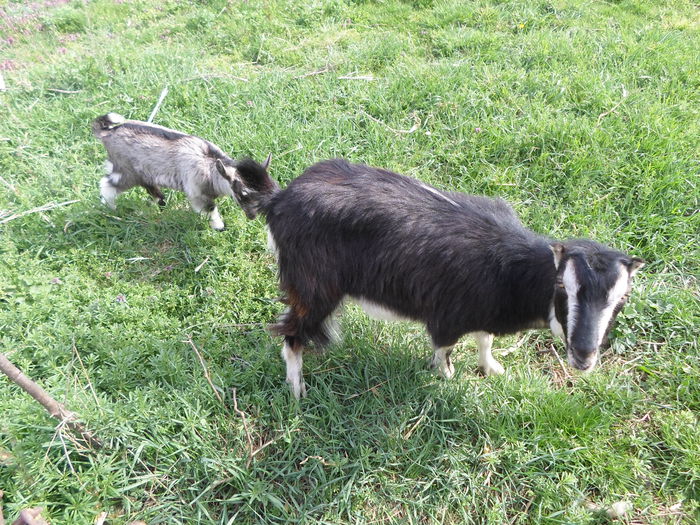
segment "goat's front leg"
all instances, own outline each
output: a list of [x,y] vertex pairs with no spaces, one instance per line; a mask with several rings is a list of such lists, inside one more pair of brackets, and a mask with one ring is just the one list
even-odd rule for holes
[[429,363],[429,367],[436,370],[440,376],[446,379],[450,379],[454,374],[455,370],[450,358],[454,346],[440,347],[435,346],[433,355]]
[[497,375],[502,375],[505,371],[502,365],[498,361],[493,358],[491,350],[494,337],[493,335],[485,332],[474,332],[473,335],[476,341],[479,354],[479,368],[486,376]]
[[292,392],[296,399],[300,399],[302,397],[306,397],[306,387],[304,382],[302,369],[303,363],[303,347],[295,343],[293,337],[285,337],[285,341],[281,352],[282,356],[286,363],[286,381],[289,385]]
[[188,195],[192,207],[195,212],[206,215],[209,220],[209,225],[215,230],[222,231],[226,228],[214,200],[204,195],[196,195],[192,196]]

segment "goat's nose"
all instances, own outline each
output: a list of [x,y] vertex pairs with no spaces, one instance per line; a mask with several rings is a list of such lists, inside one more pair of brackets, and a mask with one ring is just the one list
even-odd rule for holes
[[[586,351],[577,350],[571,353],[569,357],[569,364],[574,368],[580,371],[585,372],[590,372],[594,367],[596,363],[597,359],[595,350]],[[582,354],[587,357],[579,357],[580,354]]]

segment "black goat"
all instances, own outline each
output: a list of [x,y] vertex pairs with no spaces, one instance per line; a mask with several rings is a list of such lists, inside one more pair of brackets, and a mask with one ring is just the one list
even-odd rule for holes
[[285,338],[282,354],[287,364],[287,380],[296,398],[306,394],[302,374],[302,350],[310,340],[321,346],[329,342],[328,320],[346,298],[361,304],[370,315],[383,319],[405,319],[424,322],[435,346],[431,364],[445,378],[455,373],[449,357],[453,346],[463,334],[472,333],[477,341],[480,368],[488,375],[503,373],[504,369],[491,355],[493,336],[549,325],[566,343],[569,364],[587,372],[596,364],[599,347],[628,296],[632,277],[644,262],[589,240],[554,241],[525,229],[511,208],[502,200],[441,191],[413,179],[380,169],[333,159],[313,165],[281,192],[271,180],[246,181],[247,190],[240,182],[231,180],[234,192],[249,218],[259,212],[266,215],[271,242],[278,258],[281,288],[289,306],[273,330]]

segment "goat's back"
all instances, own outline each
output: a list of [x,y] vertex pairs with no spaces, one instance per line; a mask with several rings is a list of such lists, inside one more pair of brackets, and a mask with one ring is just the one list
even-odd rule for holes
[[190,178],[197,177],[197,183],[211,186],[213,163],[217,158],[226,158],[225,154],[215,145],[206,140],[158,125],[139,121],[127,120],[116,126],[106,129],[101,126],[101,122],[98,118],[93,125],[93,132],[104,144],[115,171],[129,177],[139,178],[150,184],[182,190],[185,190]]
[[520,262],[537,260],[545,272],[554,272],[553,259],[546,240],[525,229],[510,207],[502,200],[441,191],[416,180],[384,170],[331,159],[312,166],[286,188],[272,197],[266,208],[268,226],[278,249],[282,288],[293,286],[296,292],[311,299],[322,288],[376,301],[408,317],[428,323],[439,322],[458,331],[473,329],[502,333],[513,331],[510,319],[533,319],[539,315],[547,298],[532,297],[533,304],[523,308],[533,310],[533,315],[510,316],[505,310],[524,307],[509,300],[529,269],[517,267]]

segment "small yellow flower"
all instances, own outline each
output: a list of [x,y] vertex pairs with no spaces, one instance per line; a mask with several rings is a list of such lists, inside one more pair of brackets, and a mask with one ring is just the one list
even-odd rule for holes
[[522,23],[521,22],[518,26],[519,29],[523,29],[525,26],[526,25]]

